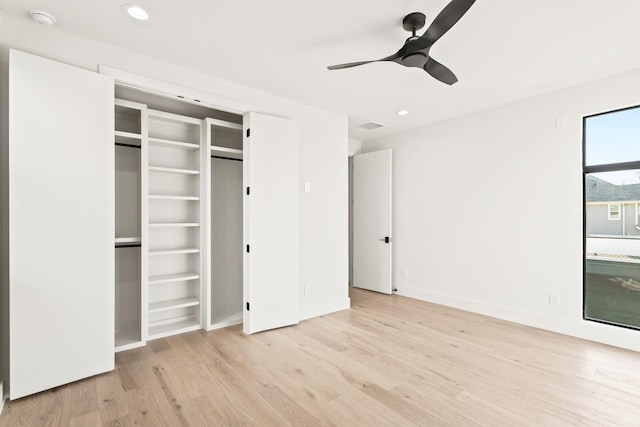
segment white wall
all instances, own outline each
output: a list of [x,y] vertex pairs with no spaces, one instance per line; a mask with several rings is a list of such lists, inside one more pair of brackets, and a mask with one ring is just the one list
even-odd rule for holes
[[337,123],[333,114],[317,111],[312,115],[307,115],[301,118],[300,123],[304,140],[308,142],[301,148],[301,184],[310,183],[310,192],[302,192],[301,197],[300,236],[301,278],[302,286],[307,286],[308,291],[306,295],[301,287],[301,318],[307,318],[349,307],[348,285],[348,175],[347,137],[348,129],[346,117],[341,117]]
[[[298,123],[302,134],[300,145],[301,177],[301,192],[303,182],[311,182],[312,188],[311,193],[301,193],[301,228],[300,257],[301,284],[300,293],[302,318],[323,314],[348,307],[348,215],[347,118],[275,96],[152,59],[132,52],[42,26],[21,18],[3,16],[1,33],[3,70],[7,68],[8,48],[14,48],[97,72],[98,64],[102,64],[202,91],[255,105],[257,112],[292,118]],[[304,296],[302,284],[309,285],[311,292]],[[3,151],[8,144],[3,133]],[[3,111],[6,111],[6,100],[3,96]],[[6,164],[2,172],[5,177]]]
[[[0,401],[0,413],[4,402],[4,380],[8,375],[8,332],[9,326],[8,299],[9,277],[8,266],[9,262],[8,255],[8,171],[4,161],[8,158],[8,145],[0,143]],[[3,61],[0,65],[0,105],[5,106],[8,101],[7,63]],[[4,142],[8,137],[8,110],[2,107],[0,117],[0,142]],[[0,29],[2,29],[5,21],[4,14],[0,10]],[[4,31],[0,31],[0,45],[4,44]]]
[[[398,135],[363,143],[363,152],[391,148],[394,152],[394,282],[401,294],[631,349],[640,350],[640,332],[582,321],[582,238],[581,116],[640,104],[640,70],[569,89],[425,127]],[[549,306],[549,293],[560,297],[560,307]],[[556,118],[567,116],[566,128],[556,128]]]

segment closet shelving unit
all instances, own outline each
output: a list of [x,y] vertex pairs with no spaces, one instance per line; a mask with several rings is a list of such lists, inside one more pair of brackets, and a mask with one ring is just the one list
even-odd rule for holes
[[147,167],[149,186],[147,195],[148,209],[147,225],[149,238],[148,253],[149,272],[148,281],[148,338],[153,339],[201,328],[201,243],[200,204],[202,188],[200,173],[201,141],[201,119],[155,110],[148,108],[148,139],[149,151]]
[[141,168],[146,158],[147,113],[145,105],[129,101],[117,99],[115,103],[115,176],[116,200],[115,249],[116,271],[115,296],[115,351],[121,351],[141,346],[145,344],[144,321],[146,314],[146,295],[145,291],[146,263],[142,254],[145,243],[145,235],[142,218],[146,209],[146,203],[142,195],[147,182]]
[[[134,300],[138,310],[127,318],[136,317],[135,331],[118,340],[118,350],[133,348],[149,340],[203,328],[213,329],[241,323],[243,311],[243,262],[244,250],[242,230],[243,208],[242,168],[243,150],[243,124],[218,119],[195,117],[163,111],[130,101],[118,100],[116,104],[116,142],[120,151],[137,153],[139,166],[137,183],[129,180],[124,193],[117,196],[118,204],[127,203],[138,206],[137,214],[126,214],[137,220],[134,231],[117,234],[116,244],[127,257],[123,263],[136,270],[138,294]],[[125,193],[136,187],[140,193],[134,203]],[[117,307],[116,324],[122,316]],[[129,302],[125,299],[119,305],[125,307]]]
[[205,287],[206,306],[202,314],[207,318],[206,328],[210,330],[241,323],[243,319],[243,258],[244,254],[243,237],[243,195],[246,190],[242,189],[243,129],[241,124],[210,118],[204,120],[203,139],[208,145],[208,149],[203,158],[203,164],[205,191],[211,198],[203,205],[202,217],[206,219],[205,235],[207,252],[203,258],[206,281],[209,285]]

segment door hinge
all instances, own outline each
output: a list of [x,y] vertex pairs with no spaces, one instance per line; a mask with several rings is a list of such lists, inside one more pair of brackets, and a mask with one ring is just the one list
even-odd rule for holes
[[249,311],[250,311],[250,303],[248,302],[246,302],[246,310]]
[[250,136],[250,129],[249,127],[246,131],[246,137],[249,138]]
[[246,195],[250,195],[250,187],[246,187]]
[[246,245],[246,252],[249,253],[250,251],[250,245]]

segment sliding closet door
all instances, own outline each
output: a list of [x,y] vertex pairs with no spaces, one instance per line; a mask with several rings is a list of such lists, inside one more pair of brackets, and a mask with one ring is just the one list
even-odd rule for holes
[[114,365],[114,98],[113,79],[101,75],[13,50],[10,54],[9,76],[10,260],[10,398],[14,399],[113,369]]
[[299,319],[299,194],[300,188],[299,171],[298,130],[292,121],[280,118],[253,113],[244,116],[243,122],[245,135],[243,147],[244,156],[245,214],[245,268],[244,287],[245,309],[243,319],[245,333],[252,333],[297,323]]

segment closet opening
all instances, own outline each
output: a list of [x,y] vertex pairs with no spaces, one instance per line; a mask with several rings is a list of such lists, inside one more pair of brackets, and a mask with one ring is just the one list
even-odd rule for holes
[[212,329],[242,323],[243,279],[243,158],[242,116],[174,98],[116,85],[116,127],[115,131],[116,177],[116,352],[144,345],[149,340],[199,329]]
[[243,315],[243,179],[242,125],[207,118],[207,123],[211,144],[210,166],[211,176],[210,206],[211,230],[211,243],[210,271],[211,283],[209,328],[213,329],[241,323]]
[[115,305],[115,345],[117,349],[125,349],[135,347],[142,341],[141,326],[141,226],[141,158],[144,106],[136,103],[118,100],[115,105],[115,191],[116,195],[115,206],[115,299],[120,302]]

